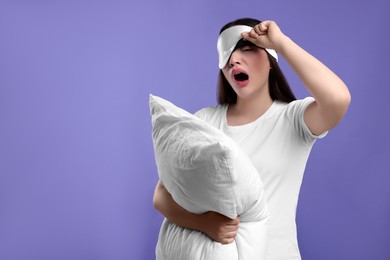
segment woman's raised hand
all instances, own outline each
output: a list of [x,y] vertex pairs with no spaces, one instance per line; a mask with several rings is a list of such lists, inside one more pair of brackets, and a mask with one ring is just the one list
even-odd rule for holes
[[250,32],[243,32],[241,35],[244,40],[250,41],[255,44],[259,47],[273,49],[277,51],[280,49],[281,42],[285,36],[282,32],[277,24],[273,21],[268,20],[260,23],[254,26]]

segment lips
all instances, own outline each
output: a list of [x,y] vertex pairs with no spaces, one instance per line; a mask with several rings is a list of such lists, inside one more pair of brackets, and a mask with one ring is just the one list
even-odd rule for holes
[[239,68],[235,68],[237,69],[233,69],[231,73],[231,76],[233,80],[238,86],[242,87],[246,86],[249,82],[249,76],[247,72]]

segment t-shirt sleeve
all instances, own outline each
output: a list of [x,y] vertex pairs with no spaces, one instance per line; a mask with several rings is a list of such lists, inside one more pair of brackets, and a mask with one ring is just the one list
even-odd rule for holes
[[194,113],[194,115],[201,119],[206,120],[206,114],[207,116],[206,108],[202,108],[204,109],[201,109]]
[[194,115],[203,120],[213,125],[219,117],[220,115],[220,106],[214,106],[216,107],[209,106],[211,107],[206,107],[201,109],[194,114]]
[[290,121],[301,138],[308,142],[314,142],[316,139],[325,137],[327,135],[328,131],[325,132],[320,135],[314,135],[306,124],[304,120],[304,113],[309,104],[310,104],[314,101],[315,101],[313,97],[306,97],[305,99],[293,101],[294,102],[289,103],[287,113],[287,115]]

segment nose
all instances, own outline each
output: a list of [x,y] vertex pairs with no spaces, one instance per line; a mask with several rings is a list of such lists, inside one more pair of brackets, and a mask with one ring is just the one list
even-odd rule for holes
[[229,62],[230,67],[232,67],[237,64],[240,64],[241,62],[241,57],[240,52],[239,50],[235,50],[235,52],[234,50],[230,57]]

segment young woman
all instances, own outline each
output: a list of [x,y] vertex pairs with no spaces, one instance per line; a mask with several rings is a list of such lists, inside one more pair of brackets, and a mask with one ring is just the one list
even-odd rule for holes
[[[269,232],[267,244],[267,259],[300,259],[295,222],[297,201],[305,167],[310,151],[316,139],[325,136],[327,131],[335,127],[345,114],[351,99],[349,91],[341,79],[323,64],[299,46],[283,33],[274,21],[260,21],[246,17],[229,23],[222,28],[218,40],[219,64],[220,69],[218,95],[219,105],[203,109],[197,112],[198,116],[221,130],[234,139],[249,157],[260,174],[263,181],[270,213]],[[159,182],[156,187],[154,198],[154,207],[168,219],[177,225],[203,232],[216,241],[223,243],[233,243],[241,219],[231,219],[214,212],[197,215],[186,211],[175,202],[167,191]],[[296,73],[312,96],[301,100],[296,100],[277,63],[278,54],[284,58]]]

